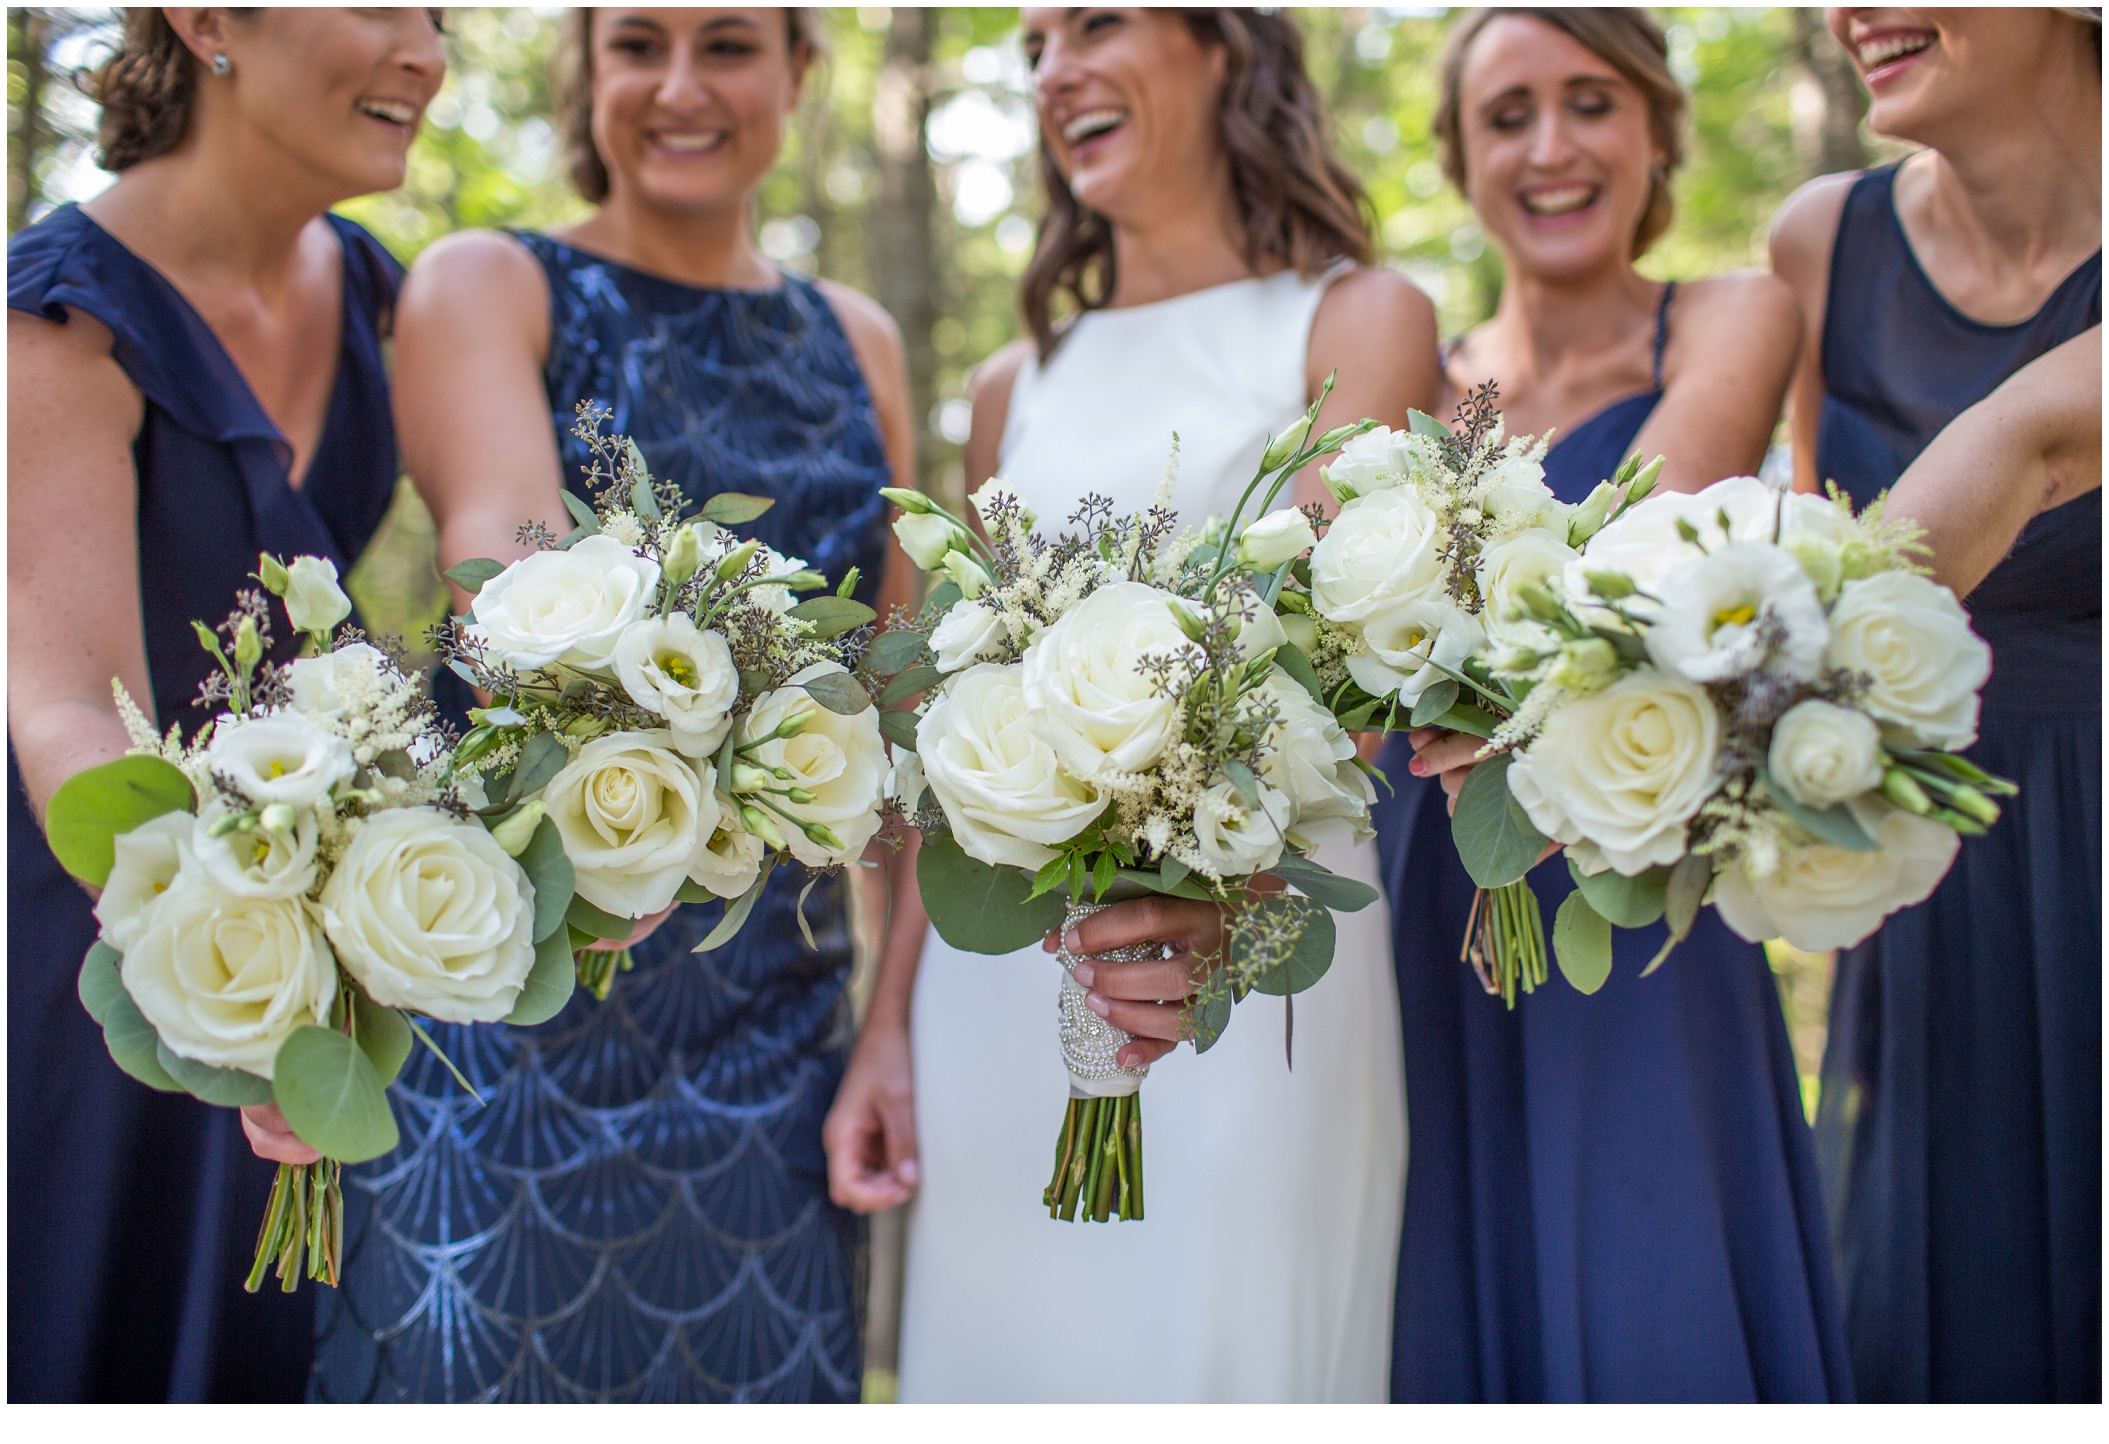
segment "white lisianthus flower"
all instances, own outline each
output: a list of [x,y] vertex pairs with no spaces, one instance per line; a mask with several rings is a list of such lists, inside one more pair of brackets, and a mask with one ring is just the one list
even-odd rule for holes
[[1023,526],[1030,531],[1037,521],[1036,514],[1023,504],[1022,498],[1014,488],[1000,478],[993,477],[971,496],[970,500],[980,518],[993,534],[996,525],[991,515],[996,503],[1005,500],[1016,503]]
[[740,679],[725,638],[715,631],[699,630],[688,614],[677,612],[662,618],[650,618],[631,623],[618,638],[612,655],[616,674],[633,702],[665,718],[677,750],[691,757],[709,756],[718,749],[731,725],[731,710],[739,695]]
[[1340,503],[1406,484],[1413,460],[1406,446],[1407,432],[1378,427],[1346,441],[1331,463],[1321,468],[1321,478]]
[[1258,784],[1259,807],[1250,809],[1231,782],[1221,779],[1209,787],[1194,804],[1193,823],[1201,870],[1217,879],[1241,877],[1264,872],[1281,859],[1292,810],[1288,797],[1263,781]]
[[[770,804],[793,820],[780,825],[790,852],[811,868],[845,864],[859,857],[880,823],[879,809],[888,761],[874,706],[847,717],[820,706],[804,693],[804,684],[822,675],[847,675],[841,665],[827,661],[803,668],[782,687],[760,695],[741,727],[742,740],[758,742],[749,756],[756,767],[787,769],[790,780],[770,780],[771,788],[802,789],[813,795],[806,803],[771,795]],[[794,737],[769,737],[793,715],[805,715],[805,725]],[[799,824],[807,824],[831,832],[834,842],[810,836]]]
[[1713,792],[1721,725],[1713,702],[1701,687],[1681,677],[1642,671],[1554,711],[1527,752],[1517,754],[1507,773],[1510,791],[1538,831],[1562,844],[1591,843],[1610,866],[1627,877],[1680,860],[1686,850],[1688,821]]
[[100,925],[100,938],[121,953],[128,951],[143,926],[147,913],[172,885],[183,868],[194,863],[189,849],[195,820],[188,812],[176,811],[159,816],[114,839],[115,861],[93,910]]
[[559,663],[579,668],[604,669],[623,630],[643,616],[661,576],[658,564],[606,535],[589,535],[566,550],[540,551],[509,566],[483,586],[475,600],[469,634],[482,642],[494,658],[517,669],[536,669]]
[[1769,876],[1754,879],[1737,863],[1719,873],[1713,900],[1725,924],[1745,941],[1762,942],[1778,937],[1805,951],[1817,952],[1854,946],[1872,934],[1889,914],[1925,900],[1945,875],[1961,842],[1952,829],[1893,806],[1877,797],[1863,797],[1848,804],[1865,830],[1880,844],[1875,851],[1855,851],[1819,841],[1788,852]]
[[[788,613],[797,603],[794,593],[788,584],[758,585],[744,595],[751,600],[780,615]],[[790,578],[807,570],[807,562],[802,558],[786,556],[765,545],[758,552],[764,564],[764,576],[770,578]]]
[[1480,618],[1488,639],[1502,644],[1546,649],[1554,634],[1541,623],[1532,620],[1517,596],[1522,588],[1556,581],[1578,554],[1566,544],[1564,533],[1532,526],[1483,548],[1478,559],[1476,577],[1483,603]]
[[315,656],[296,659],[286,671],[294,710],[316,719],[337,720],[356,709],[366,706],[379,694],[388,667],[387,658],[377,648],[365,643],[355,643]]
[[1376,798],[1370,779],[1355,765],[1356,747],[1329,710],[1318,704],[1301,685],[1277,666],[1271,670],[1260,688],[1274,704],[1279,718],[1265,739],[1269,749],[1262,762],[1262,778],[1291,803],[1291,817],[1284,834],[1291,845],[1307,853],[1332,837],[1343,836],[1358,844],[1374,836],[1368,813]]
[[904,811],[911,815],[917,811],[927,790],[926,776],[919,753],[900,747],[894,754],[894,761],[886,786],[886,795],[895,800]]
[[1317,543],[1317,537],[1309,519],[1302,511],[1291,508],[1273,512],[1256,520],[1245,528],[1237,543],[1237,559],[1240,564],[1255,571],[1272,572],[1299,556]]
[[1024,696],[1033,728],[1074,776],[1094,783],[1105,774],[1138,772],[1157,760],[1172,737],[1180,716],[1177,704],[1140,668],[1144,658],[1188,651],[1192,646],[1167,604],[1168,594],[1140,582],[1120,582],[1101,588],[1031,640],[1022,661]]
[[283,599],[291,623],[297,631],[327,634],[351,614],[352,603],[339,584],[335,564],[327,558],[304,555],[295,557],[287,569],[289,581]]
[[1972,630],[1967,613],[1947,588],[1907,571],[1889,571],[1845,584],[1830,617],[1831,639],[1826,659],[1832,665],[1872,680],[1860,704],[1884,726],[1885,735],[1907,745],[1958,750],[1975,741],[1980,702],[1978,691],[1989,678],[1992,661],[1989,646]]
[[222,719],[216,726],[206,754],[211,771],[229,781],[259,807],[280,802],[301,810],[328,796],[334,786],[352,776],[357,767],[349,743],[294,711],[236,720]]
[[1540,463],[1523,457],[1512,457],[1493,466],[1481,480],[1479,486],[1479,506],[1486,515],[1502,523],[1526,522],[1535,527],[1558,528],[1564,543],[1567,513],[1573,509],[1560,502],[1543,479],[1543,468]]
[[1768,757],[1769,774],[1796,802],[1821,811],[1881,787],[1884,769],[1878,729],[1872,720],[1861,712],[1818,699],[1807,699],[1790,708],[1775,724]]
[[[1624,572],[1644,591],[1655,592],[1656,584],[1679,565],[1737,541],[1770,541],[1782,495],[1755,477],[1723,479],[1695,494],[1658,490],[1602,529],[1585,544],[1582,557],[1567,569],[1567,595],[1584,599],[1590,595],[1582,574],[1586,571]],[[1679,520],[1686,522],[1699,538],[1697,545],[1685,540],[1676,527]],[[1719,520],[1725,512],[1731,525],[1724,531]]]
[[689,874],[690,879],[720,898],[731,899],[741,896],[753,886],[767,852],[765,844],[743,827],[736,804],[723,792],[713,792],[709,800],[718,807],[717,821]]
[[338,959],[375,1002],[455,1023],[496,1022],[511,1013],[534,963],[534,889],[523,869],[482,825],[457,820],[434,807],[383,810],[365,820],[333,870],[320,898],[324,928]]
[[715,824],[717,813],[711,794],[714,774],[709,764],[698,765],[678,753],[668,730],[611,733],[587,742],[572,761],[549,781],[543,796],[547,817],[555,824],[575,872],[577,893],[613,916],[639,918],[669,907],[708,839],[705,824]]
[[336,965],[310,904],[303,898],[254,898],[224,894],[201,874],[184,872],[144,917],[141,929],[120,963],[120,978],[128,994],[173,1054],[209,1065],[236,1068],[269,1080],[280,1044],[299,1027],[326,1024],[336,993]]
[[952,605],[930,635],[929,644],[937,670],[943,673],[955,672],[978,661],[1000,659],[1008,647],[1008,633],[997,610],[980,602],[962,599]]
[[317,876],[318,821],[312,808],[297,810],[291,831],[227,830],[215,838],[211,829],[233,811],[224,799],[211,798],[192,823],[190,852],[215,886],[227,894],[263,898],[304,896]]
[[1056,856],[1053,846],[1076,836],[1104,809],[1098,788],[1063,771],[1052,748],[1033,729],[1019,667],[983,663],[960,673],[932,703],[917,728],[917,751],[923,775],[963,852],[978,861],[1036,871]]
[[963,531],[948,518],[934,513],[905,513],[894,521],[893,529],[905,552],[920,569],[933,570],[941,566],[945,555],[952,550],[966,551],[970,543]]
[[1362,647],[1345,659],[1349,675],[1376,698],[1395,695],[1409,708],[1428,688],[1448,675],[1439,668],[1460,669],[1464,660],[1480,648],[1485,636],[1478,620],[1439,595],[1393,605],[1362,624]]
[[[1782,548],[1759,542],[1735,542],[1685,563],[1665,575],[1654,590],[1662,605],[1645,638],[1646,649],[1657,666],[1699,682],[1721,682],[1764,668],[1803,681],[1819,672],[1830,636],[1816,587],[1797,561]],[[1777,635],[1777,648],[1767,645],[1768,633]]]
[[1443,596],[1445,532],[1433,510],[1412,489],[1377,492],[1346,504],[1314,549],[1311,557],[1312,601],[1320,615],[1339,623],[1361,623],[1399,604]]

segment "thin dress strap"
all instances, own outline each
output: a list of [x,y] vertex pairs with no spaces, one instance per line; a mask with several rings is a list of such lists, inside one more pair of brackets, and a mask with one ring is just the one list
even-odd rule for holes
[[1663,361],[1667,337],[1667,313],[1677,286],[1675,279],[1665,283],[1655,320],[1652,361],[1652,381],[1654,390],[1659,393],[1663,388]]

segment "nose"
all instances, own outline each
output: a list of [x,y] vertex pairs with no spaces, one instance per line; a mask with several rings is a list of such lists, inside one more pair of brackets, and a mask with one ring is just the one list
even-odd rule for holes
[[1556,170],[1567,164],[1574,154],[1574,148],[1566,132],[1567,119],[1561,106],[1553,105],[1542,110],[1533,129],[1528,159],[1534,169],[1550,171]]
[[1033,75],[1036,93],[1042,102],[1054,100],[1073,91],[1081,80],[1081,72],[1058,33],[1047,35]]
[[394,59],[396,64],[420,77],[436,92],[445,75],[446,59],[433,12],[422,8],[409,8],[398,12],[404,19]]
[[675,45],[667,69],[654,94],[655,103],[670,110],[692,107],[708,99],[708,91],[688,46]]

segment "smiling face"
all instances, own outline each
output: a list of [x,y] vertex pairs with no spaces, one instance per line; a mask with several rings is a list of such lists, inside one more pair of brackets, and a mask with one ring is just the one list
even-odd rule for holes
[[1825,12],[1830,31],[1852,58],[1870,94],[1869,123],[1873,130],[1938,148],[1962,125],[1977,124],[2029,92],[2050,67],[2071,59],[2086,42],[2086,23],[2047,9],[1832,7]]
[[1151,9],[1064,9],[1028,8],[1023,13],[1023,48],[1034,70],[1036,104],[1043,141],[1055,165],[1082,204],[1114,220],[1135,219],[1160,208],[1192,209],[1197,191],[1222,182],[1224,159],[1215,119],[1226,65],[1222,47],[1204,46],[1178,13]]
[[1628,258],[1650,194],[1650,171],[1666,159],[1651,133],[1646,100],[1613,66],[1564,32],[1526,16],[1505,16],[1492,21],[1472,40],[1459,74],[1459,126],[1467,195],[1485,231],[1503,251],[1512,270],[1553,280],[1583,275]]
[[591,12],[592,138],[609,172],[612,193],[686,213],[742,206],[779,158],[787,121],[798,102],[810,49],[791,45],[786,13],[780,9],[605,9]]

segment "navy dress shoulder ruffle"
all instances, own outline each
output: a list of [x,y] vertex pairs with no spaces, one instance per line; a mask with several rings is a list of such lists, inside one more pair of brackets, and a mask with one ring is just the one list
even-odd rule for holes
[[[2101,494],[2097,490],[2033,519],[2002,563],[1964,600],[1995,657],[1971,758],[2021,786],[1987,836],[1965,840],[1954,866],[1933,895],[1839,958],[1817,1128],[1855,1376],[1863,1398],[1879,1401],[2099,1401],[2101,1394]],[[1863,506],[1895,481],[1945,424],[2032,360],[2102,321],[2100,252],[2070,273],[2033,317],[2011,326],[1984,325],[1960,313],[1936,290],[1912,251],[1893,203],[1894,168],[1867,173],[1849,191],[1834,245],[1823,350],[1826,387],[1817,468]]]
[[[719,905],[684,906],[640,948],[603,1003],[580,992],[557,1018],[535,1028],[433,1028],[481,1098],[471,1098],[420,1048],[390,1093],[403,1139],[396,1152],[348,1172],[345,1287],[325,1299],[313,1397],[324,1400],[855,1401],[861,1395],[863,1224],[830,1202],[819,1129],[841,1077],[850,1036],[848,891],[840,875],[818,879],[804,905],[818,948],[807,948],[795,920],[803,870],[779,868],[737,939],[704,956],[690,953],[721,915]],[[778,503],[745,531],[837,578],[861,564],[868,601],[883,565],[886,462],[871,401],[849,341],[820,290],[796,277],[765,293],[689,287],[584,253],[544,235],[519,233],[549,279],[552,313],[546,388],[568,478],[578,487],[585,449],[569,435],[581,400],[611,408],[606,431],[635,438],[656,476],[677,482],[693,503],[725,490],[768,496]]]
[[[275,1169],[249,1153],[233,1112],[148,1089],[119,1072],[74,991],[79,966],[97,931],[86,895],[50,855],[9,748],[9,1395],[48,1400],[298,1400],[312,1349],[313,1294],[241,1291]],[[170,282],[72,205],[13,236],[8,247],[9,307],[63,323],[76,311],[110,328],[113,357],[145,399],[142,425],[132,447],[137,480],[138,582],[154,709],[162,725],[204,721],[191,702],[210,665],[189,624],[224,618],[263,552],[327,556],[345,574],[380,524],[396,485],[395,443],[380,339],[389,327],[400,268],[355,222],[329,216],[343,250],[344,317],[336,377],[315,458],[297,489],[288,474],[291,450],[210,328]],[[287,660],[296,639],[276,638]]]
[[[1459,957],[1475,890],[1457,857],[1440,785],[1407,773],[1412,748],[1395,736],[1378,762],[1397,790],[1377,806],[1379,843],[1393,915],[1413,1156],[1398,1266],[1392,1389],[1395,1402],[1834,1401],[1852,1398],[1810,1137],[1775,984],[1761,949],[1734,937],[1709,909],[1664,967],[1645,980],[1638,975],[1665,938],[1663,925],[1617,933],[1613,973],[1597,995],[1582,997],[1557,975],[1509,1012]],[[1657,317],[1655,389],[1612,403],[1559,440],[1546,456],[1546,481],[1564,502],[1576,503],[1615,471],[1659,399],[1669,289]],[[1557,858],[1531,874],[1547,927],[1573,883]]]

